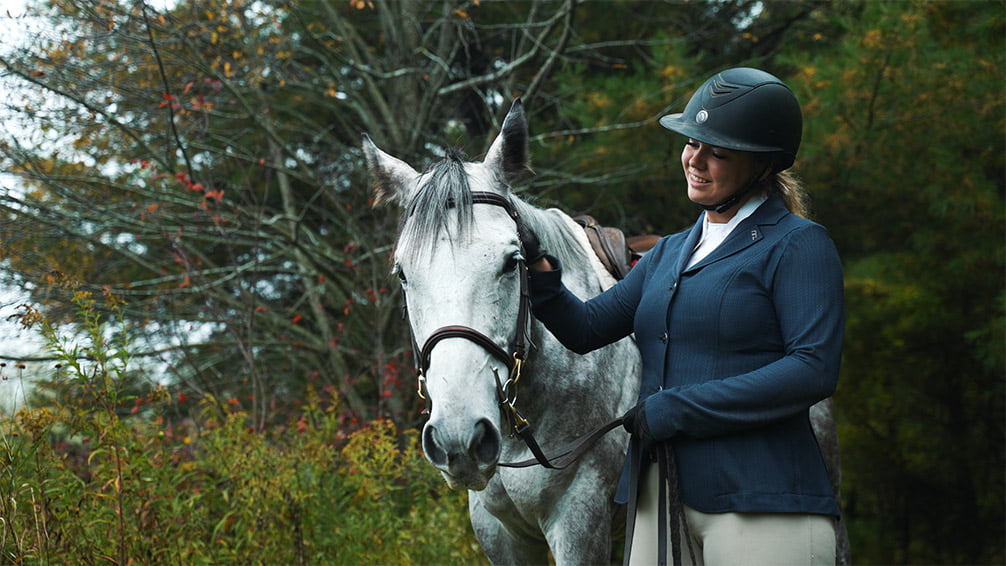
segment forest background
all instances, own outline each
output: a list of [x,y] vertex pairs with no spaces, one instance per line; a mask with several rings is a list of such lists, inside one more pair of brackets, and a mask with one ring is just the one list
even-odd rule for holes
[[26,297],[2,325],[45,340],[46,351],[24,355],[11,340],[0,344],[0,388],[33,387],[0,419],[0,552],[5,563],[161,562],[404,563],[485,562],[468,527],[463,494],[449,493],[419,452],[414,430],[422,423],[411,377],[412,357],[399,288],[388,272],[397,212],[372,208],[359,139],[366,131],[386,150],[421,167],[457,145],[476,158],[486,149],[513,97],[522,96],[531,122],[534,176],[518,188],[525,198],[637,233],[673,233],[689,227],[699,213],[686,199],[677,158],[683,141],[655,124],[658,116],[681,109],[697,86],[717,69],[745,65],[768,69],[791,85],[805,109],[804,141],[795,169],[810,191],[813,218],[828,227],[844,260],[847,302],[846,348],[836,401],[843,465],[842,500],[855,563],[1001,563],[1005,562],[1004,253],[1006,5],[1001,0],[948,2],[576,1],[445,2],[180,0],[157,5],[121,0],[51,0],[28,3],[32,33],[1,50],[4,128],[0,133],[0,279]]

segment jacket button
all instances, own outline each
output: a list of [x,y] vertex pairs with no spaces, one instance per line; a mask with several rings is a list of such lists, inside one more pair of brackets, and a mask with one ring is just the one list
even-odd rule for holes
[[669,336],[667,332],[663,332],[660,337],[660,341],[664,344],[668,344],[669,340]]

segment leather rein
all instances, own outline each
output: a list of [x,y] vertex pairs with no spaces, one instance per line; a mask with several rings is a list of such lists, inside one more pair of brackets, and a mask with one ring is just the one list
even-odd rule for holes
[[[432,333],[417,351],[416,365],[419,397],[428,402],[426,376],[431,362],[432,350],[441,341],[450,338],[467,339],[483,348],[506,365],[508,372],[506,380],[502,382],[497,369],[493,368],[497,392],[497,401],[511,437],[517,436],[525,442],[534,457],[523,461],[498,463],[500,467],[520,468],[538,465],[552,469],[563,469],[571,464],[605,434],[621,425],[622,419],[617,419],[574,441],[551,456],[546,456],[534,437],[532,424],[516,409],[517,387],[527,355],[530,329],[531,302],[528,287],[528,268],[523,258],[518,260],[517,267],[520,283],[520,294],[515,335],[508,352],[479,330],[461,325],[452,325],[441,327]],[[520,228],[522,221],[517,210],[509,199],[492,192],[472,191],[472,204],[489,204],[503,209]],[[414,347],[418,345],[413,337]]]

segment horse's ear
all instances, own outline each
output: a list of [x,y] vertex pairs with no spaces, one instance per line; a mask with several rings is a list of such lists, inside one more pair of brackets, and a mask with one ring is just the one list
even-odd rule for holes
[[526,172],[530,172],[529,161],[529,137],[527,121],[521,98],[516,98],[503,121],[503,126],[487,153],[484,162],[488,166],[501,170],[507,182],[512,182]]
[[403,161],[390,155],[378,148],[367,134],[363,134],[362,147],[373,182],[374,201],[372,205],[376,206],[384,202],[402,201],[406,200],[408,190],[413,187],[419,174],[409,165]]

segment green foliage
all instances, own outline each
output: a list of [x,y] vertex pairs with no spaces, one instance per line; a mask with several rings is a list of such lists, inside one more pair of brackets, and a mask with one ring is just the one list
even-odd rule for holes
[[798,71],[793,83],[804,103],[806,128],[800,168],[812,191],[815,216],[832,232],[846,263],[847,327],[843,373],[836,397],[843,457],[845,510],[856,560],[861,563],[1002,563],[1006,549],[1003,508],[1006,466],[1003,423],[1006,399],[1003,353],[1006,219],[1003,197],[1006,114],[1002,92],[1006,62],[1002,45],[1004,17],[1001,3],[867,2],[855,13],[837,21],[845,30],[832,53],[788,53],[784,59]]
[[[50,348],[62,363],[52,381],[74,394],[60,399],[39,399],[0,424],[0,457],[4,458],[0,486],[0,550],[4,562],[38,564],[142,563],[147,564],[318,564],[339,563],[426,564],[444,561],[474,563],[484,559],[468,524],[464,493],[451,492],[420,453],[415,431],[400,433],[390,421],[378,420],[352,431],[340,424],[340,400],[330,392],[307,390],[304,402],[288,423],[261,429],[251,428],[249,415],[232,404],[204,401],[197,417],[171,418],[185,398],[172,398],[163,387],[153,387],[145,397],[124,396],[122,387],[130,370],[128,344],[117,343],[121,323],[101,317],[88,293],[75,290],[80,326],[86,331],[81,343],[67,338],[32,310],[22,314],[32,322],[41,324]],[[107,306],[113,313],[122,305],[109,297]]]
[[[6,283],[35,292],[34,300],[53,318],[66,317],[71,297],[47,281],[52,272],[66,273],[96,292],[105,286],[130,299],[121,312],[138,353],[154,353],[170,361],[162,381],[207,398],[238,400],[258,426],[290,418],[282,412],[308,384],[337,387],[345,400],[345,410],[365,419],[386,415],[414,425],[412,396],[395,395],[395,373],[404,360],[405,329],[398,321],[397,287],[388,284],[386,258],[394,237],[394,214],[370,209],[359,157],[346,152],[367,128],[353,118],[361,113],[342,103],[344,83],[328,74],[345,56],[335,30],[358,21],[365,27],[374,22],[373,13],[320,5],[297,7],[288,3],[180,2],[161,14],[144,3],[64,0],[39,9],[53,24],[26,47],[0,53],[5,75],[21,77],[19,95],[5,109],[31,125],[29,138],[1,143],[2,168],[20,176],[22,187],[0,193],[0,258]],[[46,139],[54,131],[66,142],[55,146]],[[51,101],[44,113],[35,106],[39,98]]]
[[[681,109],[696,86],[718,69],[747,64],[771,70],[794,88],[805,112],[804,142],[795,168],[809,190],[813,217],[829,228],[846,266],[848,327],[842,378],[836,395],[843,456],[845,518],[856,563],[1004,563],[1006,288],[1004,13],[1001,1],[765,2],[755,0],[558,2],[180,1],[161,13],[142,1],[50,0],[44,13],[54,25],[20,49],[0,50],[1,72],[22,87],[2,103],[12,120],[33,126],[26,138],[16,128],[0,139],[0,169],[18,175],[21,186],[0,188],[0,273],[4,282],[30,292],[40,311],[24,311],[26,320],[78,321],[79,340],[48,335],[62,364],[28,408],[3,424],[0,543],[7,561],[257,562],[265,550],[293,563],[335,556],[347,562],[466,562],[478,559],[456,494],[446,493],[415,447],[413,389],[401,383],[410,343],[387,265],[396,227],[394,212],[369,208],[358,134],[366,130],[386,149],[422,167],[449,145],[466,144],[473,155],[484,149],[511,97],[523,95],[531,121],[535,175],[521,190],[543,202],[637,232],[673,233],[691,224],[699,212],[686,199],[679,166],[680,140],[657,126],[658,116]],[[107,304],[105,288],[129,302]],[[61,272],[83,283],[65,286]]]
[[[649,52],[645,59],[591,66],[582,65],[570,66],[559,73],[557,93],[560,97],[559,120],[568,127],[558,140],[547,140],[548,162],[560,169],[576,168],[578,179],[541,191],[571,213],[603,211],[597,218],[602,223],[620,226],[631,233],[669,233],[694,221],[694,211],[688,206],[684,191],[653,190],[664,185],[681,170],[677,155],[682,141],[657,125],[654,119],[684,105],[701,72],[696,63],[685,56],[686,42],[661,30],[649,38]],[[655,209],[668,212],[658,216],[647,213]]]

